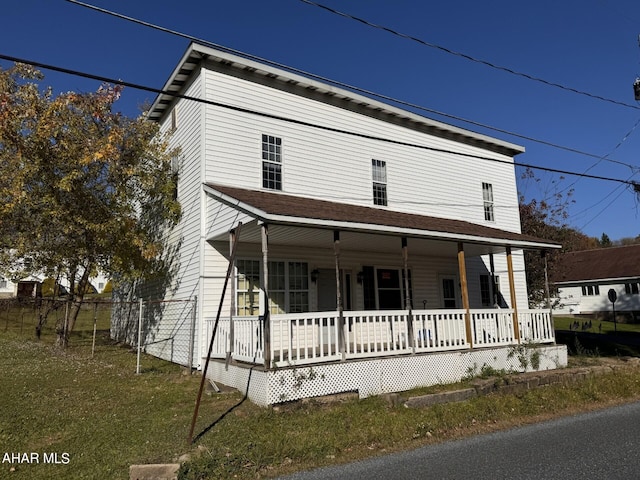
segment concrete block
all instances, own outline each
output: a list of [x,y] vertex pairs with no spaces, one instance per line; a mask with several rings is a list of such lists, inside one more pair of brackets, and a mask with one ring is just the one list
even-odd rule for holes
[[420,396],[411,398],[405,402],[405,406],[412,408],[422,407],[445,403],[464,401],[477,396],[476,390],[472,388],[467,389],[453,391]]

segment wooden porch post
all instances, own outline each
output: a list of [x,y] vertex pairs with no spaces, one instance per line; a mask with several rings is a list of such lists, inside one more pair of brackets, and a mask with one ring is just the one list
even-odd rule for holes
[[342,359],[345,360],[346,350],[344,331],[344,324],[343,303],[341,291],[340,258],[340,231],[336,230],[334,232],[334,253],[335,261],[336,283],[336,303],[338,311],[338,342],[339,350],[342,355]]
[[271,352],[270,329],[270,314],[269,297],[268,274],[268,226],[266,223],[261,225],[262,250],[263,272],[263,277],[262,281],[264,300],[263,331],[263,355],[265,368],[271,368]]
[[544,267],[545,289],[545,293],[546,299],[547,307],[551,312],[551,307],[550,292],[548,276],[548,267],[547,254],[546,250],[542,250],[541,255],[544,261]]
[[412,307],[409,285],[408,256],[408,242],[407,237],[402,237],[402,250],[403,262],[404,278],[405,300],[405,307],[408,311],[407,324],[408,346],[414,348],[413,320],[412,313]]
[[465,260],[464,247],[462,242],[458,242],[458,262],[460,281],[462,299],[463,307],[466,311],[465,316],[465,327],[467,340],[471,348],[473,348],[473,343],[471,323],[471,319],[466,272],[466,264]]
[[513,265],[511,246],[507,246],[506,249],[509,284],[510,290],[511,306],[513,310],[513,316],[514,336],[516,341],[520,344],[520,335],[518,317],[515,284]]

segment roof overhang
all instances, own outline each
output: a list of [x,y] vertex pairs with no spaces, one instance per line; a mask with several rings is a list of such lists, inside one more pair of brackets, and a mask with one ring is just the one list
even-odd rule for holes
[[525,151],[525,147],[431,119],[333,84],[329,79],[318,80],[294,72],[292,68],[236,51],[217,49],[191,42],[180,62],[164,85],[162,90],[169,93],[160,94],[155,100],[150,109],[148,118],[155,121],[163,120],[175,99],[173,93],[183,93],[190,77],[196,69],[205,64],[210,68],[257,83],[265,83],[271,86],[313,98],[317,100],[347,108],[388,122],[426,132],[438,136],[452,139],[510,156],[514,156]]
[[[493,251],[492,247],[503,249],[507,247],[538,250],[559,249],[562,245],[520,234],[477,225],[469,222],[444,219],[357,205],[350,205],[303,197],[269,192],[255,191],[204,183],[205,192],[223,204],[247,215],[259,223],[302,228],[308,228],[367,234],[398,236],[402,237],[480,245],[488,247],[486,253]],[[441,223],[452,225],[456,229],[450,228],[417,228],[406,224],[411,222],[420,224]],[[332,207],[343,214],[332,218],[316,213],[324,211],[331,211]],[[397,220],[392,223],[383,221],[385,214]],[[227,240],[222,237],[211,237],[208,241]],[[384,217],[379,220],[371,221],[358,220],[363,217],[370,219]],[[287,204],[296,206],[288,210]],[[306,211],[307,215],[300,213]]]

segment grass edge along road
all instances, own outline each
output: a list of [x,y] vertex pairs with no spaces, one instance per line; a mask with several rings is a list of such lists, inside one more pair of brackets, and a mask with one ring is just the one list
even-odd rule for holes
[[[199,375],[188,375],[178,366],[144,355],[141,375],[135,375],[135,352],[110,343],[103,330],[93,359],[90,346],[80,343],[61,353],[45,341],[26,340],[0,330],[0,406],[0,455],[20,453],[38,454],[38,462],[0,463],[0,478],[57,479],[127,479],[130,464],[177,462],[182,454],[191,453],[192,460],[182,466],[179,479],[216,478],[266,478],[323,465],[347,462],[371,456],[538,421],[549,418],[607,406],[640,398],[640,370],[627,370],[588,379],[570,386],[552,386],[529,391],[519,396],[494,394],[464,402],[418,409],[391,406],[378,397],[359,400],[351,398],[337,403],[300,402],[272,408],[258,408],[237,393],[204,397],[196,429],[201,435],[195,445],[187,445],[186,438],[199,382]],[[462,386],[434,386],[432,391]],[[586,358],[587,362],[597,362],[596,358]]]

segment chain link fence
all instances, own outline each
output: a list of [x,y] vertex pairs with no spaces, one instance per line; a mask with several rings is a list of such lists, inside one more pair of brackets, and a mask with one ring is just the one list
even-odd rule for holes
[[[142,352],[191,368],[199,365],[197,345],[196,328],[197,298],[185,300],[159,301],[150,300],[131,302],[106,299],[86,299],[83,303],[72,331],[69,336],[69,342],[71,346],[91,345],[95,348],[96,336],[103,340],[111,339],[136,348]],[[31,338],[54,339],[59,333],[68,329],[68,314],[71,308],[71,300],[64,298],[0,298],[0,332],[6,332],[27,339]]]
[[111,318],[111,335],[114,340],[138,347],[138,353],[142,352],[191,368],[198,365],[196,358],[196,326],[197,298],[184,300],[157,301],[151,300],[132,302],[114,302]]

